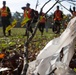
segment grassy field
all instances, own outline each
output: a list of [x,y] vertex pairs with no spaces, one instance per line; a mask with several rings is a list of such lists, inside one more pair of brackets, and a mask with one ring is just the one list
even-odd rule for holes
[[[41,39],[45,37],[48,38],[48,40],[50,40],[53,39],[53,37],[55,37],[57,35],[52,32],[51,28],[50,29],[48,29],[48,32],[46,32],[46,30],[44,30],[44,33],[42,37],[41,34],[38,29],[34,37],[35,39],[38,39],[38,38]],[[20,38],[21,37],[21,38],[25,38],[23,36],[25,34],[25,28],[14,28],[11,30],[11,36],[10,37],[5,37],[10,39],[10,38],[18,38],[19,37]],[[3,32],[2,32],[2,28],[0,28],[0,39],[2,38],[4,38]],[[38,37],[36,38],[36,37]],[[7,34],[8,35],[8,34]],[[31,34],[30,34],[31,35]],[[1,40],[0,41],[1,41]]]
[[[7,42],[10,43],[8,42],[14,41],[16,44],[18,40],[22,40],[22,42],[25,42],[26,40],[26,35],[25,37],[23,36],[25,33],[25,28],[13,28],[11,31],[11,36],[6,37],[3,35],[2,28],[0,28],[0,45],[3,43]],[[47,33],[45,28],[44,33],[42,37],[41,34],[39,30],[37,28],[37,31],[32,41],[31,42],[34,40],[35,42],[39,42],[40,40],[43,41],[45,40],[45,43],[49,42],[49,41],[55,37],[60,36],[55,34],[54,34],[51,29],[52,28],[48,29],[48,31]],[[4,40],[6,42],[1,42]],[[30,34],[31,36],[31,33]],[[7,33],[7,35],[8,35],[8,34]],[[9,40],[10,41],[8,41],[8,40]],[[44,43],[44,45],[45,45],[45,44]]]
[[[16,50],[17,51],[22,50],[23,52],[24,48],[24,44],[27,39],[26,38],[28,37],[24,36],[23,36],[25,32],[25,28],[13,28],[11,31],[11,36],[7,37],[4,37],[3,35],[2,28],[0,28],[0,51],[7,50],[7,51]],[[43,36],[41,36],[41,34],[38,29],[33,39],[32,40],[31,42],[30,40],[29,49],[28,47],[29,53],[29,59],[31,55],[32,58],[33,55],[37,55],[41,49],[43,49],[48,42],[54,38],[58,36],[60,36],[55,34],[54,34],[51,29],[50,30],[49,28],[47,33],[45,29],[44,32]],[[33,58],[30,60],[34,60],[34,58]],[[31,33],[30,34],[31,36]]]

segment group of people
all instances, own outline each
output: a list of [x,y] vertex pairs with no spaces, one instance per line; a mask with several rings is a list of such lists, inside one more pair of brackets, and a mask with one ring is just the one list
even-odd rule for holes
[[[26,7],[22,7],[22,8],[24,12],[23,16],[24,16],[25,19],[26,17],[30,19],[29,20],[27,23],[26,27],[26,31],[24,35],[25,37],[28,33],[28,31],[32,33],[33,33],[33,31],[31,23],[37,22],[38,18],[39,17],[39,21],[38,26],[39,30],[41,33],[42,36],[44,31],[46,21],[47,21],[45,13],[41,12],[38,14],[38,11],[35,10],[30,8],[30,4],[28,3],[27,2]],[[11,24],[10,21],[11,17],[12,17],[11,13],[10,8],[6,6],[6,1],[3,1],[3,6],[0,10],[1,21],[2,23],[3,28],[3,32],[4,36],[6,36],[6,32],[5,31],[7,26]],[[53,28],[53,32],[57,33],[56,34],[60,33],[61,26],[61,22],[63,18],[63,13],[59,8],[59,6],[57,6],[57,8],[55,12],[54,11],[54,16],[53,21],[54,19],[54,24],[52,30]],[[70,11],[72,13],[73,17],[76,16],[75,6],[74,8],[73,6],[73,11],[71,8]],[[9,37],[11,34],[11,30],[9,30],[8,33]],[[40,18],[39,16],[40,15]]]
[[[29,18],[29,22],[28,20],[26,26],[26,31],[24,35],[25,37],[28,33],[28,31],[32,33],[33,33],[33,29],[32,28],[31,23],[37,22],[38,16],[38,14],[39,16],[38,11],[35,10],[30,8],[30,4],[28,3],[27,2],[26,7],[22,7],[22,8],[24,12],[23,16],[24,16],[25,19],[26,17]],[[9,7],[6,6],[6,1],[3,1],[3,6],[0,10],[1,21],[3,28],[3,32],[4,36],[7,36],[7,35],[6,31],[5,31],[8,26],[11,25],[10,19],[12,18],[11,12]],[[39,25],[39,29],[41,33],[42,35],[44,30],[45,24],[45,17],[44,13],[40,13],[40,21],[38,27]],[[11,35],[11,30],[8,31],[8,36],[12,36]]]
[[35,10],[30,8],[30,4],[28,3],[27,2],[26,7],[22,7],[22,8],[24,11],[24,18],[28,17],[29,19],[29,21],[27,22],[25,35],[24,36],[28,35],[28,32],[29,30],[32,34],[33,32],[32,28],[31,23],[35,22],[33,23],[37,22],[37,20],[40,14],[40,19],[39,17],[40,20],[38,26],[39,30],[41,33],[42,36],[44,31],[45,26],[46,18],[44,13],[42,11],[39,15],[38,13],[39,12]]

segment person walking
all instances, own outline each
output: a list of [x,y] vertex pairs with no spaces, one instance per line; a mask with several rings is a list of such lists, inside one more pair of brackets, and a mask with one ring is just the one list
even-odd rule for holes
[[[6,6],[6,1],[3,1],[3,6],[0,11],[1,21],[3,28],[3,32],[4,36],[7,36],[5,31],[7,26],[11,24],[10,21],[11,17],[11,13],[9,7]],[[11,34],[11,30],[9,30],[8,33],[9,37]]]
[[24,18],[27,18],[28,16],[29,20],[28,22],[27,20],[26,27],[26,31],[24,35],[25,36],[29,35],[28,34],[28,30],[29,31],[32,33],[33,32],[31,24],[33,15],[34,15],[32,11],[34,11],[30,8],[30,4],[28,3],[27,3],[25,8],[24,9]]
[[60,33],[61,23],[60,22],[62,21],[63,17],[63,13],[59,8],[59,6],[57,6],[57,8],[55,12],[54,13],[54,23],[55,21],[53,28],[53,32],[57,33],[56,34]]
[[38,26],[40,33],[41,31],[41,37],[43,35],[45,26],[46,20],[45,14],[42,12],[40,14],[40,20]]

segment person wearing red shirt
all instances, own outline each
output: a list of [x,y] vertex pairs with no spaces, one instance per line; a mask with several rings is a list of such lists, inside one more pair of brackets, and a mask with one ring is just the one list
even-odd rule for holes
[[60,33],[60,29],[61,23],[60,22],[62,21],[63,17],[63,13],[59,8],[59,6],[57,6],[57,9],[54,13],[54,21],[55,23],[54,24],[53,31],[55,31],[55,33]]

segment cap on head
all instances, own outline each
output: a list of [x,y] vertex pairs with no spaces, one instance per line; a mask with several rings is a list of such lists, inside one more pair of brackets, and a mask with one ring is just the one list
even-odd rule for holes
[[27,2],[26,7],[29,7],[31,5],[28,3]]
[[27,9],[25,8],[27,7],[22,7],[23,10]]

